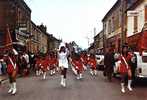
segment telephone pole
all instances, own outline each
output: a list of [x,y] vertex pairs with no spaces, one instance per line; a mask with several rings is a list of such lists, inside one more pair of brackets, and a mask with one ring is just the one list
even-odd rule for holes
[[126,41],[126,14],[127,4],[127,0],[121,0],[121,50],[123,45]]

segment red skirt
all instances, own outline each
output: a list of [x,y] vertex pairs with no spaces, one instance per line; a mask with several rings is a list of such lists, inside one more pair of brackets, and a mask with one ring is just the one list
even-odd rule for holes
[[17,66],[15,70],[14,68],[13,65],[9,64],[7,66],[7,72],[8,74],[12,74],[14,70],[15,71],[16,70],[17,71],[18,71],[18,67]]
[[120,63],[119,72],[120,73],[128,73],[128,69],[125,65],[121,64]]

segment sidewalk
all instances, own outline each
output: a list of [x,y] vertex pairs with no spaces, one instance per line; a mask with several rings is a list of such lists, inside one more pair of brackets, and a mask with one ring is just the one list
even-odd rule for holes
[[0,75],[0,83],[5,80],[7,79],[7,75]]

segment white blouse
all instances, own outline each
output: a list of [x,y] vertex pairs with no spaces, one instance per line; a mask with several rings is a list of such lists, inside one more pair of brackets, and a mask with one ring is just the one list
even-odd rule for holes
[[65,52],[60,52],[62,53],[58,53],[59,66],[59,67],[68,68],[68,61],[67,56],[67,52],[63,53]]

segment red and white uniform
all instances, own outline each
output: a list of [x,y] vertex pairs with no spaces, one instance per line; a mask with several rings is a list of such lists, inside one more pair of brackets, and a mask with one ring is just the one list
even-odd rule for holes
[[44,58],[46,59],[42,59],[41,62],[41,68],[43,71],[47,71],[49,65],[49,61],[48,58]]
[[88,61],[88,56],[81,55],[81,60],[84,65],[87,65]]
[[[128,73],[129,68],[130,69],[130,66],[128,64],[129,61],[131,61],[132,55],[131,53],[128,53],[128,55],[127,56],[123,56],[121,55],[119,59],[120,59],[121,63],[120,64],[119,72],[123,74],[123,73]],[[124,59],[126,60],[124,61]],[[125,62],[126,61],[126,62]],[[126,63],[127,63],[127,64]],[[127,66],[128,65],[128,66]]]
[[15,71],[18,71],[18,66],[17,66],[15,57],[11,58],[12,57],[8,57],[7,62],[7,72],[8,74],[12,74],[14,70]]
[[83,72],[84,68],[82,62],[79,60],[73,60],[72,63],[75,69],[81,73]]
[[94,70],[96,70],[96,63],[97,65],[96,59],[92,58],[89,58],[88,64],[89,64],[91,69]]
[[35,64],[36,69],[40,69],[41,67],[41,60],[42,59],[38,58],[36,60],[36,66]]
[[58,62],[56,58],[55,57],[51,57],[53,58],[49,59],[49,66],[51,70],[55,68],[56,68]]

